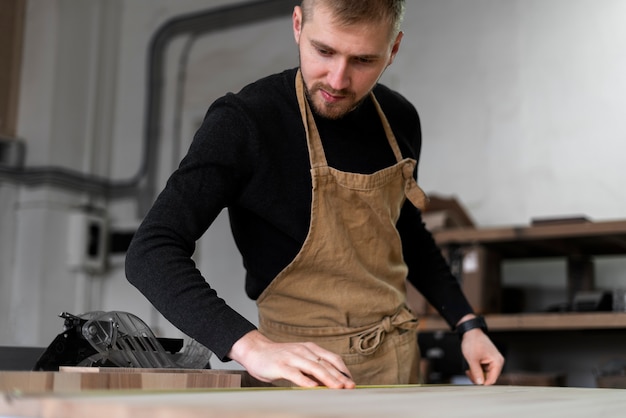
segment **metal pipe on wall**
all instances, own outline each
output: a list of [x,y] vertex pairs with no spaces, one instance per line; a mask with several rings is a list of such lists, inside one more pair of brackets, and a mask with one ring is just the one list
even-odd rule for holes
[[165,22],[152,36],[148,53],[146,103],[142,155],[136,175],[124,180],[114,180],[62,167],[47,166],[35,167],[8,166],[0,164],[0,180],[6,180],[32,187],[46,184],[83,192],[112,199],[134,196],[138,198],[138,216],[143,217],[152,204],[156,195],[156,182],[159,138],[161,134],[160,123],[163,101],[165,54],[168,45],[172,40],[181,35],[196,37],[205,34],[290,14],[294,6],[300,3],[296,0],[261,0],[177,16]]

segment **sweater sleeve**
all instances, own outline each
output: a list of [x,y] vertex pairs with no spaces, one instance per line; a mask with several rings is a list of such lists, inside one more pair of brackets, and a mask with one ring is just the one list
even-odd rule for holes
[[403,244],[403,254],[409,269],[408,281],[416,287],[452,328],[465,314],[472,313],[472,309],[464,295],[456,279],[452,274],[448,264],[442,255],[431,234],[426,228],[422,220],[420,211],[407,201],[402,209],[400,218],[398,222],[398,228]]
[[165,318],[186,334],[208,347],[220,359],[227,360],[227,354],[235,341],[256,327],[231,308],[208,283],[196,267],[192,258],[196,242],[210,226],[220,212],[234,200],[244,187],[254,162],[252,146],[254,142],[254,128],[239,109],[234,109],[225,98],[215,103],[209,110],[201,127],[196,134],[188,153],[170,178],[136,233],[126,254],[126,275],[131,284],[138,288]]

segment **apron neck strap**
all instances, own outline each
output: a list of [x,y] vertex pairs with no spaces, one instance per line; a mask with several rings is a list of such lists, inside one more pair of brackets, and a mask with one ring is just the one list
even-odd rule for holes
[[296,93],[303,123],[306,134],[310,163],[312,168],[324,167],[328,165],[321,141],[321,139],[311,110],[309,106],[305,91],[303,79],[299,68],[296,77]]
[[[327,166],[327,161],[316,124],[306,96],[305,88],[303,78],[299,68],[296,75],[296,93],[301,115],[307,138],[307,144],[309,151],[310,162],[312,168]],[[370,96],[374,104],[383,126],[388,141],[392,149],[397,162],[403,161],[403,158],[394,134],[386,117],[379,103],[372,92]]]

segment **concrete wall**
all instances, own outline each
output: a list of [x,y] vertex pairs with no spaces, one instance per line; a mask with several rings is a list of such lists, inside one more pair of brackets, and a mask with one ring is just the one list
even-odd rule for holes
[[[399,56],[382,80],[405,94],[417,107],[422,117],[424,141],[419,177],[422,187],[429,192],[457,196],[480,226],[527,224],[532,218],[582,214],[594,220],[622,219],[626,210],[622,181],[626,174],[622,160],[626,147],[626,53],[626,2],[619,0],[409,0],[404,28],[405,35]],[[145,104],[146,54],[151,37],[165,21],[181,14],[234,4],[225,0],[28,0],[18,134],[28,144],[27,166],[60,166],[115,179],[126,179],[136,174],[141,156]],[[104,209],[111,229],[132,229],[140,222],[135,199],[107,200],[55,187],[21,187],[0,179],[0,345],[47,345],[61,329],[62,321],[55,316],[64,311],[123,310],[137,314],[164,336],[179,335],[124,279],[123,255],[110,256],[108,269],[102,274],[68,268],[68,214],[87,204]],[[180,65],[187,39],[175,40],[168,49],[168,69],[158,181],[160,188],[183,154],[210,101],[261,76],[298,63],[288,17],[283,18],[204,36],[190,44],[188,62]],[[255,305],[243,296],[243,268],[229,233],[225,215],[221,217],[199,245],[195,260],[217,290],[248,317],[255,321]],[[504,279],[543,287],[544,265],[532,267],[509,265]],[[599,285],[609,287],[626,280],[621,260],[610,260],[599,267]],[[558,288],[565,275],[558,266],[548,269],[559,274],[547,285]],[[179,91],[177,81],[181,69],[186,79]]]

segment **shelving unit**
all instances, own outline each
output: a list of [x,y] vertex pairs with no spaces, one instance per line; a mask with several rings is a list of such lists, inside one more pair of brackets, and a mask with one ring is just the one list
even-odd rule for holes
[[[463,289],[470,302],[485,318],[493,339],[507,348],[507,364],[509,371],[528,370],[534,373],[551,375],[555,373],[562,376],[566,385],[593,387],[597,382],[592,370],[608,359],[619,357],[623,358],[626,351],[626,312],[589,311],[576,304],[576,296],[595,289],[594,257],[626,255],[626,220],[593,222],[583,219],[570,219],[557,221],[541,221],[529,226],[518,226],[498,228],[474,228],[466,227],[433,231],[433,237],[448,258],[454,273],[458,274]],[[502,313],[501,294],[501,263],[506,260],[543,259],[563,259],[566,263],[568,307],[573,311]],[[450,337],[448,324],[428,307],[420,314],[419,330],[424,336],[441,334]],[[474,270],[467,270],[466,262],[469,254],[474,256]]]
[[[531,226],[523,227],[491,228],[460,228],[438,231],[433,234],[438,245],[449,252],[455,249],[472,247],[479,248],[491,255],[491,259],[498,263],[505,259],[542,258],[565,258],[567,265],[567,292],[570,303],[578,291],[594,291],[594,278],[593,257],[604,255],[626,255],[626,221],[589,222],[583,219],[566,221],[544,221]],[[596,315],[589,318],[593,321],[605,317]],[[550,318],[557,318],[549,314],[545,319],[550,322]],[[566,315],[563,326],[567,326],[565,319],[575,319]],[[494,279],[483,278],[485,284]],[[491,320],[500,322],[497,316]],[[512,321],[525,321],[513,318]],[[496,271],[500,267],[495,265]]]

